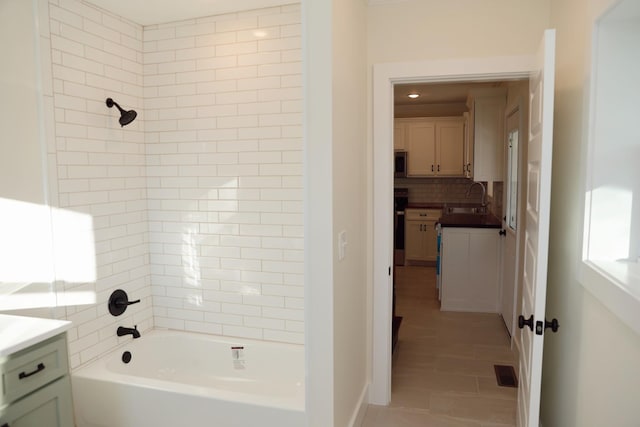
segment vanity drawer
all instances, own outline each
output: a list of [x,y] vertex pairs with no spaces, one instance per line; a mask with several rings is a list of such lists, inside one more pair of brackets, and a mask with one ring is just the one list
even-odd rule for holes
[[0,406],[13,402],[25,395],[55,380],[68,373],[67,348],[65,334],[63,333],[14,354],[0,362],[1,384]]

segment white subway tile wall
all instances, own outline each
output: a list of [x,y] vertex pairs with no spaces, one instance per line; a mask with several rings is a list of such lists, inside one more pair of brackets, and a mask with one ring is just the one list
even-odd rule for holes
[[297,343],[303,343],[302,129],[301,36],[299,3],[283,6],[144,27],[144,101],[149,241],[155,327]]
[[[44,74],[52,77],[44,86],[45,102],[49,102],[54,117],[48,130],[48,174],[52,205],[60,208],[60,212],[73,212],[90,216],[92,221],[88,234],[93,234],[96,256],[96,280],[83,282],[59,280],[56,284],[59,302],[85,291],[96,296],[96,305],[70,305],[56,309],[55,316],[73,321],[73,328],[68,332],[71,368],[86,363],[112,349],[128,337],[118,338],[115,333],[118,326],[137,326],[142,332],[153,327],[147,218],[144,122],[143,105],[143,30],[140,26],[76,0],[50,0],[41,2],[41,19],[50,35],[42,37]],[[126,290],[131,299],[141,299],[142,303],[131,306],[121,317],[112,317],[107,310],[107,300],[112,291],[119,288]],[[124,108],[137,110],[140,116],[124,129],[118,124],[119,114],[116,108],[108,109],[104,100],[110,96]],[[60,228],[54,228],[54,241],[67,242],[71,236],[63,234]]]
[[[49,112],[46,126],[51,204],[64,212],[73,212],[90,217],[96,255],[96,281],[57,281],[58,300],[66,301],[83,292],[96,295],[96,304],[59,306],[52,315],[74,321],[68,334],[71,365],[73,369],[109,351],[130,337],[117,338],[116,327],[137,325],[141,332],[156,327],[298,343],[303,343],[302,128],[301,37],[299,4],[203,18],[145,28],[78,0],[39,0],[40,10],[45,112]],[[132,299],[143,300],[118,318],[108,314],[107,301],[113,289],[124,288]],[[136,120],[122,129],[118,123],[119,113],[104,104],[107,97],[139,113]],[[53,237],[63,242],[66,235],[57,228]]]

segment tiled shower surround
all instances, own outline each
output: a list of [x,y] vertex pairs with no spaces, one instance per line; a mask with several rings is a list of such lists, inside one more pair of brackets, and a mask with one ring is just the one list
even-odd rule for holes
[[227,335],[301,343],[303,339],[302,140],[301,32],[299,7],[294,5],[148,27],[144,30],[146,162],[154,317],[156,326]]
[[[74,368],[89,361],[131,337],[116,338],[116,326],[158,327],[298,343],[303,342],[303,294],[301,58],[300,6],[294,4],[146,27],[142,27],[77,0],[50,0],[48,4],[50,35],[50,60],[45,42],[43,59],[51,62],[54,116],[49,148],[52,200],[62,209],[89,214],[93,221],[97,267],[96,283],[63,283],[64,291],[95,291],[97,304],[69,306],[57,315],[75,321],[69,336],[70,361]],[[116,319],[107,312],[107,296],[118,287],[126,290],[132,299],[143,299]],[[105,99],[110,96],[124,108],[138,110],[137,120],[122,129],[118,123],[118,112],[105,106]]]

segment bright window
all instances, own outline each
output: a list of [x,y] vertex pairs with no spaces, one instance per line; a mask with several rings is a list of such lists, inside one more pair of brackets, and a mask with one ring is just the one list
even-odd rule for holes
[[[640,86],[637,81],[640,74],[640,3],[636,0],[623,0],[603,15],[596,24],[593,50],[592,83],[589,140],[589,158],[585,199],[584,245],[582,273],[584,285],[594,292],[615,314],[621,310],[620,303],[628,304],[633,301],[635,305],[630,307],[637,312],[640,305],[640,129],[637,122],[640,117]],[[607,303],[607,286],[617,296]],[[640,333],[639,319],[635,318],[632,326]]]

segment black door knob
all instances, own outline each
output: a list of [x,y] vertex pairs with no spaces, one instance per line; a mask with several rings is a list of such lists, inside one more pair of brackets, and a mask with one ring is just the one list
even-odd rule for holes
[[520,329],[523,329],[525,325],[529,327],[532,332],[533,330],[533,320],[534,318],[532,314],[528,319],[525,319],[523,315],[519,315],[518,321],[518,325]]
[[550,328],[551,328],[552,332],[557,332],[559,328],[559,324],[557,320],[555,318],[550,322],[545,319],[545,329]]

